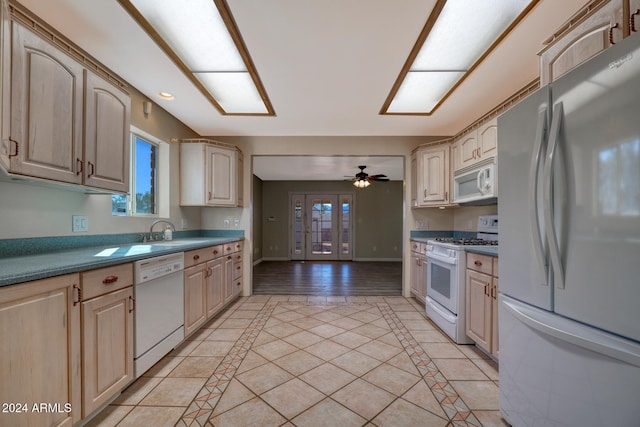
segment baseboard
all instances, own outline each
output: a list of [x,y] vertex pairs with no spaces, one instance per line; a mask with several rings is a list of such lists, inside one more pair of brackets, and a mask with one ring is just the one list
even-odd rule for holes
[[259,264],[263,261],[263,258],[261,258],[259,259],[254,261],[252,265],[254,267]]
[[355,258],[354,261],[379,262],[402,262],[402,258]]
[[291,260],[287,257],[265,257],[261,258],[261,261],[289,261]]

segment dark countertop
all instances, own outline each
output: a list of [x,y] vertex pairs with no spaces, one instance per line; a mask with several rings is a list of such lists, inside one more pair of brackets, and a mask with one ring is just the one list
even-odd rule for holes
[[128,243],[121,245],[97,246],[31,255],[0,258],[0,287],[71,273],[79,272],[113,265],[125,263],[172,253],[180,252],[242,240],[242,237],[196,237],[178,239],[170,241],[160,241],[144,243]]

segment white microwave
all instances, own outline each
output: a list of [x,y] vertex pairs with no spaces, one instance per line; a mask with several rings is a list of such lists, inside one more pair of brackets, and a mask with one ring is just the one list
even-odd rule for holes
[[454,203],[465,205],[497,204],[497,186],[496,165],[492,162],[467,171],[463,171],[454,176]]

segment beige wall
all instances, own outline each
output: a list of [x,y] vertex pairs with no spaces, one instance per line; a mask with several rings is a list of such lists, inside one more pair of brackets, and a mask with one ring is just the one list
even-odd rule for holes
[[[262,199],[263,208],[262,227],[262,238],[263,246],[260,251],[266,259],[290,259],[289,248],[290,244],[289,197],[292,192],[327,194],[352,194],[354,202],[354,259],[402,260],[403,203],[403,182],[397,181],[375,183],[366,189],[356,189],[350,182],[328,181],[264,181]],[[256,238],[254,245],[254,252],[258,243]],[[273,220],[267,220],[270,216]]]
[[[111,215],[111,195],[91,195],[63,189],[11,182],[0,182],[0,217],[4,223],[0,230],[0,239],[72,235],[72,215],[87,215],[89,223],[89,232],[77,234],[110,234],[140,232],[147,231],[153,219],[115,217]],[[196,137],[198,135],[158,106],[154,105],[148,118],[144,117],[142,103],[149,100],[135,90],[131,89],[131,123],[138,128],[167,142],[174,138]],[[171,177],[170,200],[170,219],[179,228],[183,218],[187,219],[191,228],[201,228],[200,208],[179,208],[179,151],[178,142],[170,144],[170,173]]]

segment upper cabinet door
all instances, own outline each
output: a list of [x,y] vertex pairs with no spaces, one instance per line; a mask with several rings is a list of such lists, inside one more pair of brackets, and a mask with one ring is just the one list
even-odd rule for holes
[[236,151],[208,145],[205,150],[206,154],[206,180],[207,204],[212,205],[225,205],[236,206]]
[[82,182],[81,170],[82,166],[83,87],[83,67],[78,63],[24,27],[14,22],[12,29],[13,45],[11,87],[11,120],[9,148],[10,171],[14,173],[78,184]]
[[127,94],[98,76],[85,70],[85,98],[86,105],[85,128],[85,166],[84,170],[85,184],[94,187],[122,192],[127,192],[129,188],[130,126],[130,99]]
[[422,168],[419,168],[419,173],[422,172],[422,177],[421,181],[422,187],[422,192],[421,205],[427,206],[435,204],[440,205],[449,203],[449,145],[427,149],[421,153],[422,163]]
[[466,167],[476,163],[478,159],[478,143],[477,132],[478,131],[474,130],[468,134],[463,136],[459,144],[459,151],[458,155],[460,168]]
[[546,42],[549,45],[540,52],[540,85],[543,86],[557,79],[578,65],[582,63],[621,40],[629,32],[628,23],[625,17],[626,0],[613,0],[603,3],[583,20],[578,20],[573,27],[565,25],[568,29],[556,34]]
[[482,125],[478,130],[478,156],[479,160],[497,156],[497,118],[495,118]]

